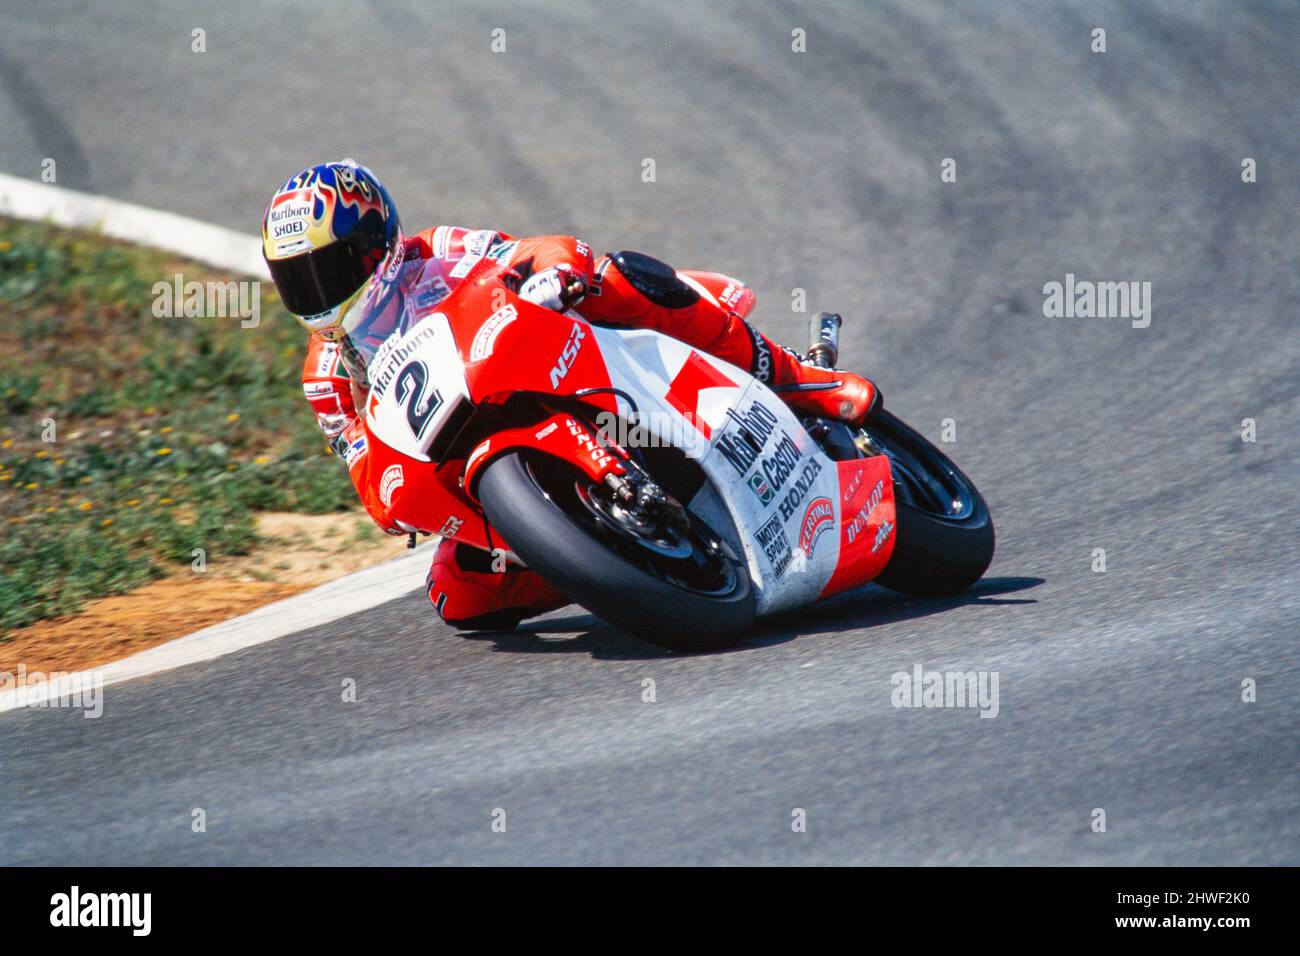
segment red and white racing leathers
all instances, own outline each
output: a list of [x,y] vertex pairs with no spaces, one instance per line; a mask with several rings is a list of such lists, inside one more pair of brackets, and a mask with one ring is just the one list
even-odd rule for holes
[[[590,320],[606,324],[653,328],[736,365],[774,386],[810,382],[824,383],[821,390],[785,395],[787,402],[813,414],[859,421],[869,413],[877,399],[875,386],[852,373],[834,372],[802,364],[797,355],[776,345],[735,314],[697,295],[679,281],[674,284],[669,267],[634,253],[617,253],[595,261],[587,243],[570,236],[547,236],[519,239],[503,234],[440,225],[406,239],[405,258],[439,258],[453,263],[466,254],[467,246],[487,243],[488,253],[525,280],[551,268],[580,278],[591,291],[574,309]],[[523,618],[570,603],[535,572],[516,568],[494,572],[486,555],[446,538],[437,547],[427,581],[430,600],[446,622],[471,627],[510,627]],[[343,460],[369,514],[389,533],[405,533],[393,522],[367,473],[369,461],[359,409],[364,405],[364,392],[352,382],[341,360],[338,345],[312,335],[303,369],[303,390],[326,437]]]

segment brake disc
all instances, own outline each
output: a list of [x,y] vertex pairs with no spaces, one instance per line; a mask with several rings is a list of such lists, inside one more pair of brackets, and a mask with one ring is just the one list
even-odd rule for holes
[[602,526],[663,557],[681,560],[691,557],[694,548],[681,529],[684,519],[666,524],[658,515],[646,513],[646,508],[630,508],[611,500],[602,488],[579,481],[575,486],[579,499]]

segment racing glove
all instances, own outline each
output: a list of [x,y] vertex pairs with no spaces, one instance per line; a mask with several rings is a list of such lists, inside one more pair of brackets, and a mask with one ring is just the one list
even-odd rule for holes
[[561,313],[576,304],[586,295],[587,287],[581,275],[576,272],[567,265],[558,265],[540,271],[530,276],[521,283],[518,293],[520,297],[533,303]]

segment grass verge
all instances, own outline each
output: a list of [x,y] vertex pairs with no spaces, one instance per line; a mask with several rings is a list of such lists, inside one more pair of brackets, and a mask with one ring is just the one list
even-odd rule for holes
[[301,396],[299,377],[305,334],[279,303],[269,282],[260,286],[260,320],[255,328],[243,328],[238,318],[156,318],[155,283],[241,279],[170,255],[88,233],[0,218],[0,548],[0,638],[33,622],[77,611],[91,598],[123,593],[184,566],[247,553],[256,544],[255,511],[319,514],[354,507],[355,495],[340,463],[330,455]]

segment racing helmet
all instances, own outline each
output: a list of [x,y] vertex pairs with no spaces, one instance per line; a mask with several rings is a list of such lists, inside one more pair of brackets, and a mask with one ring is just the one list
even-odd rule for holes
[[263,254],[283,304],[308,330],[334,340],[342,334],[344,316],[389,254],[400,248],[403,242],[398,214],[388,191],[369,169],[350,160],[315,165],[290,178],[274,194],[264,214],[262,232]]

